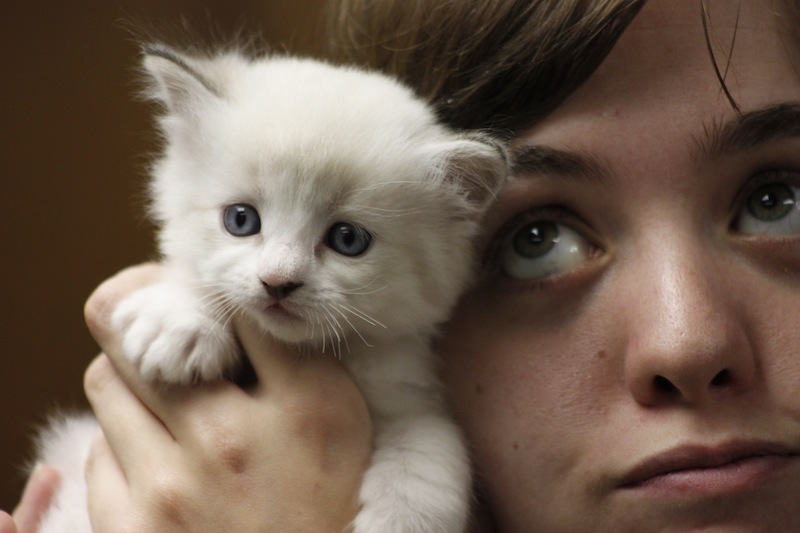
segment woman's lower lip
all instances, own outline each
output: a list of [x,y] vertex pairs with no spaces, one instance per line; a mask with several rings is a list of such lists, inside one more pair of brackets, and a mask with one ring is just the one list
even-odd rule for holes
[[639,482],[623,486],[622,490],[662,497],[685,497],[720,496],[754,489],[768,482],[798,460],[798,456],[772,455],[764,455],[745,458],[714,467],[677,470],[657,475]]

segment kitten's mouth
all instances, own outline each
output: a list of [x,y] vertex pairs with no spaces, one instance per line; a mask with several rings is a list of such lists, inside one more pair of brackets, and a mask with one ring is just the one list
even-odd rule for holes
[[269,315],[279,317],[283,319],[290,319],[299,320],[300,316],[296,313],[288,309],[281,301],[275,301],[267,305],[266,310]]

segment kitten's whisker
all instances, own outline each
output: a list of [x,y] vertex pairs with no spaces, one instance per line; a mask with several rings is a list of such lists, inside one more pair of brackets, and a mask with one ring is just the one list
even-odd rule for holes
[[355,189],[353,189],[357,192],[364,191],[370,191],[396,185],[419,185],[419,182],[412,180],[394,180],[392,181],[385,181],[362,186]]
[[370,281],[358,287],[352,288],[345,290],[339,290],[338,293],[341,294],[357,295],[372,294],[376,292],[380,292],[388,287],[388,285],[384,285],[375,289],[368,291],[364,289],[366,289],[375,283],[379,279],[376,277]]
[[351,207],[359,212],[377,217],[388,218],[393,218],[406,217],[426,212],[426,210],[419,208],[397,209],[385,209],[361,205],[356,205]]
[[322,308],[325,312],[324,316],[337,340],[337,344],[334,348],[334,354],[337,355],[337,358],[341,359],[341,349],[342,337],[339,332],[339,328],[336,327],[335,322],[335,317],[326,309],[324,303]]
[[331,313],[329,305],[322,304],[324,310],[328,314],[335,324],[337,328],[341,333],[342,338],[344,341],[348,354],[351,353],[348,340],[347,335],[345,335],[344,329],[336,317]]
[[334,336],[338,336],[335,330],[330,322],[328,318],[321,314],[320,315],[320,322],[325,328],[326,333],[330,340],[329,344],[332,351],[334,355],[338,357],[337,350],[337,346],[334,342]]
[[211,306],[215,306],[221,303],[228,303],[228,298],[226,294],[222,291],[218,289],[203,294],[200,298],[200,302],[207,305]]
[[[228,329],[230,322],[235,316],[238,311],[238,307],[226,297],[225,293],[219,292],[212,292],[201,297],[201,301],[211,310],[214,318],[214,326],[221,325],[221,329]],[[214,328],[210,328],[206,333],[206,336],[210,335]]]
[[225,323],[226,327],[234,317],[234,316],[242,311],[243,306],[229,300],[222,303],[219,308],[225,312],[228,316]]
[[310,327],[309,338],[313,341],[315,333],[315,324],[309,312],[304,310],[303,315],[306,321],[306,331],[308,332]]
[[356,316],[370,325],[375,326],[379,326],[385,329],[389,329],[385,325],[380,322],[362,311],[348,304],[340,304],[340,307],[345,310]]
[[[359,289],[341,290],[339,292],[340,294],[357,295],[367,295],[382,291],[388,287],[388,284],[369,291]],[[370,286],[368,284],[362,287]]]
[[365,314],[359,311],[355,308],[347,304],[339,304],[341,308],[365,322],[370,326],[374,326],[378,325],[378,322],[372,319]]
[[[366,340],[355,326],[343,312],[338,308],[342,306],[339,304],[334,304],[333,309],[349,324],[352,329],[358,336],[366,346],[372,348],[373,346],[368,342]],[[348,354],[349,352],[349,346],[348,348]]]
[[320,318],[319,313],[315,313],[316,318],[318,323],[319,323],[322,334],[322,338],[323,342],[322,347],[322,353],[324,354],[326,350],[326,346],[327,332],[325,327]]
[[314,315],[316,322],[319,327],[322,337],[323,344],[322,351],[324,354],[325,350],[326,336],[326,332],[318,313],[315,312]]

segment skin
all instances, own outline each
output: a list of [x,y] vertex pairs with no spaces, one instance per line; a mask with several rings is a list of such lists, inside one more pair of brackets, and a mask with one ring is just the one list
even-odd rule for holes
[[58,487],[60,480],[58,472],[54,469],[45,465],[39,465],[32,473],[24,490],[19,504],[11,515],[0,510],[0,533],[35,533],[42,515],[49,506],[54,492]]
[[86,304],[86,317],[90,330],[107,355],[97,358],[86,372],[85,390],[105,434],[96,440],[87,468],[89,507],[94,532],[159,531],[225,531],[234,523],[237,531],[346,531],[357,510],[356,494],[372,450],[371,429],[365,403],[337,359],[323,356],[302,359],[286,347],[269,343],[244,326],[237,328],[244,348],[251,358],[258,383],[245,391],[226,381],[171,388],[144,383],[121,355],[117,332],[110,326],[110,314],[119,301],[133,291],[156,281],[161,272],[157,266],[145,265],[122,272],[98,288]]
[[[800,529],[800,460],[796,457],[750,461],[754,476],[719,468],[662,477],[634,488],[620,489],[628,472],[641,462],[665,452],[698,454],[746,454],[780,445],[783,452],[800,453],[800,418],[797,309],[800,304],[800,215],[796,210],[790,235],[747,235],[742,229],[743,204],[759,179],[800,186],[800,136],[794,133],[709,153],[709,132],[737,117],[714,75],[703,36],[698,2],[649,2],[598,71],[553,115],[515,140],[515,150],[529,159],[500,199],[484,248],[488,271],[480,287],[464,299],[450,325],[442,351],[449,397],[469,438],[482,475],[485,498],[500,531],[771,531]],[[796,57],[790,38],[780,38],[772,8],[765,2],[743,1],[728,85],[743,113],[800,99],[800,82],[789,57]],[[510,236],[531,220],[553,220],[574,230],[587,251],[544,278],[513,279],[502,267]],[[593,161],[595,175],[557,171],[530,157],[532,146],[555,149]],[[711,20],[719,42],[731,42],[738,3],[712,3]]]
[[[463,299],[448,327],[441,349],[449,398],[473,448],[484,504],[498,531],[800,531],[800,417],[797,313],[800,296],[800,220],[784,235],[748,233],[746,202],[761,184],[777,181],[800,189],[800,138],[796,132],[755,136],[756,142],[711,143],[714,131],[729,131],[737,116],[714,75],[702,29],[697,1],[653,0],[646,5],[605,62],[555,113],[513,141],[523,163],[490,218],[482,248],[487,266],[478,287]],[[303,531],[297,521],[311,513],[309,531],[338,530],[355,511],[351,505],[369,453],[369,426],[363,404],[339,366],[315,357],[298,366],[278,347],[247,344],[264,389],[275,379],[281,394],[239,394],[225,383],[181,392],[160,390],[142,383],[119,355],[115,333],[106,323],[110,311],[123,295],[152,281],[158,270],[148,267],[124,273],[102,286],[86,306],[89,326],[112,362],[102,357],[87,372],[86,387],[107,437],[96,445],[88,474],[95,531],[219,531],[223,524],[237,524],[237,532],[277,523],[277,531]],[[793,40],[778,30],[774,8],[761,0],[742,0],[727,86],[744,114],[800,98]],[[578,245],[576,254],[562,256],[551,274],[515,280],[503,268],[515,232],[532,221],[560,223],[561,235]],[[715,52],[723,71],[737,19],[737,3],[710,2]],[[630,483],[632,469],[667,452],[662,466],[673,473]],[[297,411],[281,407],[304,398],[315,408],[327,407],[325,416],[305,417],[307,432],[297,431]],[[222,436],[228,435],[254,470],[232,471]],[[546,167],[535,156],[547,149],[571,155],[558,168]],[[591,162],[588,172],[570,170],[576,156]],[[328,475],[321,475],[318,454],[329,451]],[[679,473],[673,460],[705,464]],[[230,431],[215,431],[217,421],[231,415]],[[307,497],[317,480],[325,500]],[[277,409],[285,426],[263,417]]]

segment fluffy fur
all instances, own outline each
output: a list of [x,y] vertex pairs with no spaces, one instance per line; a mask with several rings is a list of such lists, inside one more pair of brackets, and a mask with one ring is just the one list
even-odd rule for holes
[[[121,303],[112,318],[123,333],[123,348],[145,378],[183,384],[216,379],[237,364],[239,356],[230,318],[241,316],[282,341],[340,356],[365,397],[374,423],[376,450],[360,491],[362,508],[354,523],[356,533],[463,532],[469,515],[470,469],[463,439],[444,406],[430,341],[471,278],[474,264],[472,242],[483,214],[507,173],[504,151],[487,137],[454,133],[438,124],[432,111],[403,86],[381,75],[307,60],[282,57],[251,59],[234,52],[206,58],[187,57],[160,46],[146,49],[144,64],[150,79],[150,96],[165,107],[160,123],[166,147],[151,172],[152,214],[160,227],[159,240],[168,273],[161,283],[138,291]],[[66,479],[42,532],[88,532],[82,471],[87,446],[97,428],[91,419],[69,420],[59,422],[43,440],[40,461],[61,467]]]

